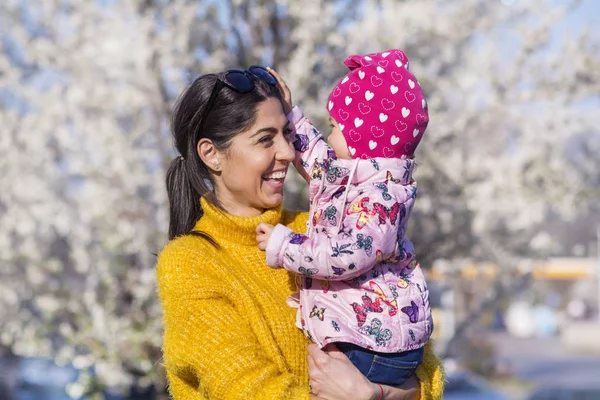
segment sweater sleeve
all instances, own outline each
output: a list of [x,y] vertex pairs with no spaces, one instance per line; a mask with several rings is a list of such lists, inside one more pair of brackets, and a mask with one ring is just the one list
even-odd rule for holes
[[[227,288],[218,280],[202,274],[183,273],[173,262],[168,267],[169,272],[159,272],[159,287],[164,313],[164,360],[170,367],[170,391],[175,400],[189,399],[190,387],[200,388],[195,394],[203,393],[204,397],[217,400],[250,399],[309,399],[308,388],[299,378],[270,358],[256,336],[247,318],[228,297]],[[177,259],[174,263],[185,262]]]
[[442,362],[435,354],[433,350],[434,345],[432,340],[429,340],[424,349],[424,355],[422,364],[417,369],[416,374],[421,386],[421,400],[439,400],[443,398],[443,392],[445,380],[444,372]]

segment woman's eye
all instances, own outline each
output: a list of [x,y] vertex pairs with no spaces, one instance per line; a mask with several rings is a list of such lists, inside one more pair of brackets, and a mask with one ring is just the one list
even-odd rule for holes
[[264,143],[269,143],[273,140],[272,136],[265,136],[259,139],[259,143],[266,144]]

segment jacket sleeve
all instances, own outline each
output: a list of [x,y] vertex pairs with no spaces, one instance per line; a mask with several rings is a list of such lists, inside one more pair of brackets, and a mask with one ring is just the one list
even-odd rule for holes
[[[397,203],[390,209],[385,207],[382,199],[378,195],[373,203],[363,201],[361,206],[352,203],[342,216],[343,220],[341,232],[337,235],[315,228],[311,237],[298,233],[283,225],[277,225],[273,231],[267,245],[267,264],[273,267],[281,267],[292,272],[324,280],[347,280],[358,276],[373,268],[379,257],[385,258],[395,253],[397,246],[397,229],[401,204]],[[391,214],[396,213],[395,219]],[[348,234],[343,232],[353,232]]]
[[311,172],[314,164],[317,159],[324,159],[328,157],[328,152],[331,148],[324,139],[322,135],[303,114],[299,107],[295,106],[287,117],[294,126],[294,136],[292,139],[295,151],[295,156],[294,165],[296,169],[306,182],[310,182]]
[[[168,369],[171,396],[176,400],[186,400],[190,398],[207,398],[221,400],[246,399],[278,399],[282,400],[309,399],[309,389],[299,378],[278,364],[266,353],[254,333],[246,316],[227,298],[225,285],[217,279],[202,278],[202,285],[199,278],[180,276],[175,280],[169,277],[180,272],[176,266],[170,264],[159,279],[159,286],[164,313],[164,358]],[[183,278],[186,284],[179,284]],[[191,386],[200,389],[192,391]]]

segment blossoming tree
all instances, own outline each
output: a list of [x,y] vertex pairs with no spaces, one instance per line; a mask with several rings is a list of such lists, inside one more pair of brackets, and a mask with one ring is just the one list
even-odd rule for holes
[[[0,345],[19,355],[45,355],[83,370],[79,382],[68,389],[72,397],[106,388],[126,392],[133,386],[164,388],[164,375],[160,369],[161,317],[155,291],[154,258],[166,241],[167,209],[163,179],[166,163],[174,156],[168,131],[171,106],[181,89],[200,73],[259,63],[275,66],[293,90],[294,101],[325,131],[325,101],[329,89],[344,72],[343,60],[348,54],[397,47],[405,50],[429,100],[431,122],[417,155],[420,192],[410,233],[424,265],[434,259],[472,255],[487,258],[490,242],[513,254],[531,254],[529,242],[549,211],[568,216],[584,209],[599,197],[600,145],[590,106],[600,90],[600,61],[597,31],[584,30],[561,40],[552,38],[554,26],[572,9],[551,7],[548,1],[519,2],[513,6],[475,0],[450,1],[334,0],[315,2],[295,0],[233,0],[226,2],[180,0],[70,1],[10,0],[0,3],[0,175]],[[306,208],[305,186],[297,176],[288,178],[288,206]],[[543,7],[549,11],[540,18],[536,10]]]

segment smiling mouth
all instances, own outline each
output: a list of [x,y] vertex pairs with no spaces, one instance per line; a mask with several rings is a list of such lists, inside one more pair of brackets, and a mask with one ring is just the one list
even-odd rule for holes
[[283,182],[286,176],[286,171],[278,171],[270,174],[264,175],[261,177],[265,180],[270,181],[274,181]]

